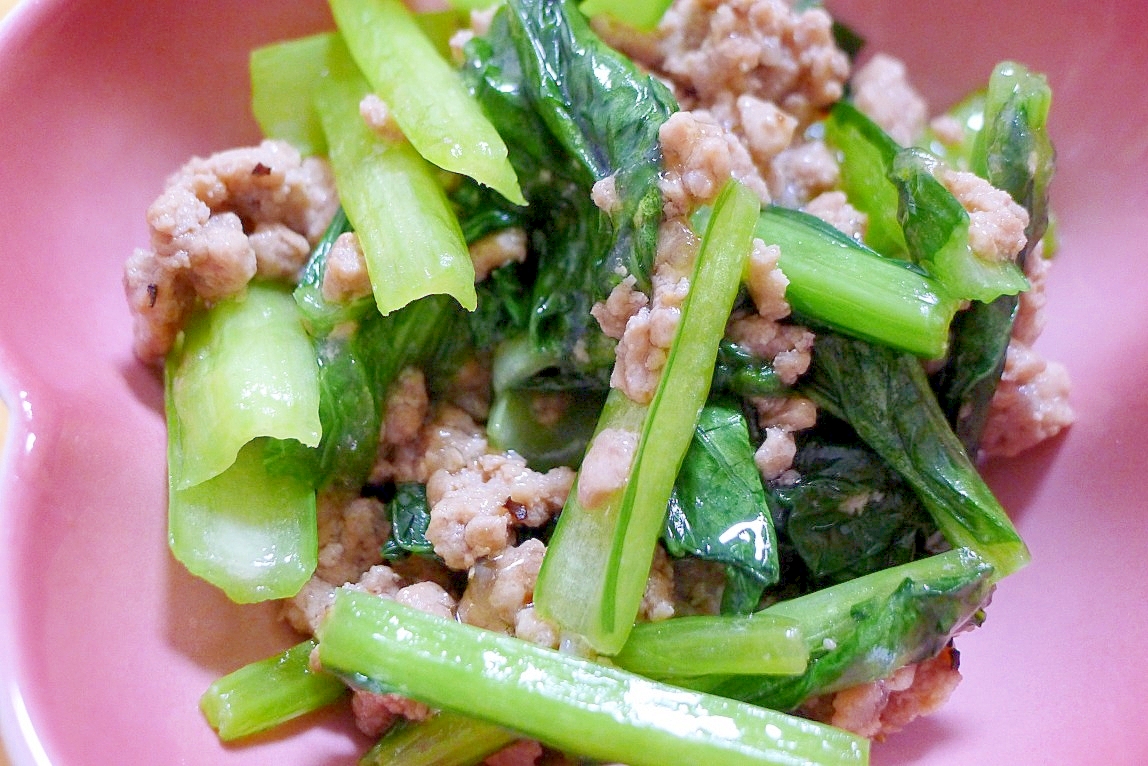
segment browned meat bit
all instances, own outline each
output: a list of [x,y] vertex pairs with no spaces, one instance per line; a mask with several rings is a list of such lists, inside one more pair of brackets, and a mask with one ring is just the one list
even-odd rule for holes
[[557,631],[537,615],[533,608],[534,589],[545,551],[545,545],[538,539],[529,539],[516,547],[510,547],[497,556],[477,562],[471,571],[468,584],[458,606],[458,618],[463,622],[490,630],[501,632],[553,648],[558,646]]
[[639,608],[638,619],[652,622],[672,618],[675,612],[675,597],[674,570],[672,562],[662,546],[655,547],[649,578]]
[[564,504],[575,474],[568,467],[558,467],[542,474],[528,468],[524,459],[515,454],[487,453],[455,470],[439,469],[427,480],[427,494],[431,515],[426,537],[439,555],[451,569],[467,570],[482,558],[498,555],[512,543],[512,529],[517,526],[538,527],[547,522]]
[[475,281],[480,282],[486,279],[492,271],[509,263],[522,263],[527,258],[527,236],[525,230],[519,227],[510,227],[488,235],[471,244],[468,249],[475,271]]
[[991,263],[1013,260],[1026,244],[1025,230],[1029,222],[1028,212],[1013,200],[1009,194],[994,187],[983,179],[971,173],[960,171],[946,170],[941,173],[940,180],[957,199],[969,214],[969,244],[974,253],[983,260]]
[[900,730],[914,719],[934,712],[942,707],[961,680],[958,668],[960,655],[950,645],[934,658],[901,668],[888,678],[854,687],[807,701],[799,711],[803,715],[853,732],[861,736],[879,739]]
[[184,322],[199,301],[211,302],[241,293],[256,272],[272,278],[294,278],[337,208],[338,201],[331,172],[324,159],[302,157],[287,143],[267,140],[258,146],[227,150],[205,158],[193,158],[169,179],[162,193],[149,208],[147,216],[151,234],[150,249],[137,249],[125,264],[124,287],[134,319],[136,356],[147,363],[159,363],[170,349]]
[[321,493],[318,498],[318,522],[319,554],[317,575],[327,582],[337,585],[357,581],[364,572],[382,561],[381,548],[390,532],[390,527],[383,504],[373,498],[349,497],[344,493],[330,491]]
[[810,428],[816,423],[817,413],[816,405],[809,399],[799,396],[786,397],[756,398],[751,401],[757,411],[759,429],[764,431],[765,437],[754,456],[755,464],[765,481],[786,480],[792,478],[787,476],[796,453],[795,433]]

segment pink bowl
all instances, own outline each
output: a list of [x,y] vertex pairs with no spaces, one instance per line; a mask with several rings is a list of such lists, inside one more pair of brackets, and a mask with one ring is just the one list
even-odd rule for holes
[[[167,175],[189,156],[258,139],[247,105],[246,55],[254,45],[329,27],[329,15],[319,0],[156,0],[45,0],[25,4],[0,26],[0,148],[0,275],[0,392],[12,412],[0,492],[0,725],[16,764],[351,764],[365,745],[336,710],[241,746],[221,747],[197,711],[197,697],[215,677],[292,642],[270,608],[236,606],[172,562],[165,545],[164,431],[159,380],[134,361],[119,274],[125,257],[147,237],[142,214]],[[984,628],[960,639],[965,680],[946,709],[875,748],[876,764],[1031,763],[1148,763],[1148,678],[1141,657],[1148,640],[1148,533],[1142,489],[1148,410],[1148,300],[1144,300],[1148,213],[1148,45],[1148,6],[1139,0],[1097,2],[982,0],[948,4],[839,0],[830,6],[878,48],[906,58],[916,83],[941,107],[983,82],[996,60],[1013,57],[1049,74],[1055,91],[1052,129],[1062,161],[1053,192],[1063,250],[1048,290],[1054,311],[1039,348],[1071,368],[1079,421],[1066,435],[1022,458],[993,465],[987,474],[1032,547],[1035,563],[1001,585]]]

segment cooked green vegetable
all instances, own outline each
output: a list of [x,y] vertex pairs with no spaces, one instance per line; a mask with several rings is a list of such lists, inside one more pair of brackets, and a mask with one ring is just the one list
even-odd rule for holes
[[795,675],[806,671],[809,651],[797,621],[786,618],[758,614],[750,616],[689,616],[636,624],[624,648],[611,659],[618,667],[652,678],[672,681],[676,678],[712,675]]
[[[1026,246],[1016,258],[1021,267],[1044,236],[1048,225],[1048,187],[1053,171],[1055,154],[1047,133],[1047,119],[1052,93],[1045,78],[1009,61],[995,67],[981,112],[983,128],[975,132],[969,167],[995,186],[1009,193],[1029,214]],[[987,304],[977,303],[958,315],[954,323],[950,362],[936,375],[935,384],[941,404],[969,453],[975,453],[1001,373],[1018,304],[1017,296],[1003,296]]]
[[182,489],[169,481],[168,514],[168,538],[173,555],[192,573],[219,587],[233,602],[244,603],[291,597],[309,580],[317,564],[316,498],[310,477],[270,473],[266,465],[266,439],[259,438],[242,447],[234,463],[225,472],[194,486]]
[[406,141],[386,138],[369,129],[361,117],[359,104],[370,88],[346,54],[336,56],[316,91],[316,105],[330,149],[330,157],[344,210],[358,237],[366,261],[379,313],[387,314],[429,294],[450,294],[469,310],[476,306],[473,266],[458,223],[434,172]]
[[722,613],[746,613],[755,610],[765,588],[776,583],[780,577],[777,539],[770,506],[773,502],[763,488],[761,475],[754,461],[754,447],[750,442],[748,426],[739,406],[731,401],[712,401],[701,410],[692,440],[682,462],[669,503],[663,538],[667,552],[674,557],[690,556],[725,564],[727,576],[722,605]]
[[577,467],[593,434],[598,416],[605,401],[605,395],[594,391],[574,393],[521,390],[514,390],[496,395],[487,419],[487,434],[491,446],[504,451],[513,451],[523,456],[534,470],[545,471],[560,465]]
[[1003,508],[978,473],[940,409],[918,358],[836,334],[819,335],[808,379],[802,390],[829,412],[847,422],[867,444],[907,480],[948,541],[955,547],[970,547],[994,566],[997,577],[1003,577],[1028,564],[1029,552]]
[[327,140],[312,104],[314,92],[329,61],[333,47],[343,45],[334,33],[322,33],[317,35],[266,45],[252,51],[249,63],[252,94],[252,110],[264,137],[289,141],[304,155],[324,155],[327,151]]
[[635,766],[675,763],[766,764],[866,764],[869,741],[846,732],[771,710],[653,682],[642,677],[496,633],[436,617],[372,595],[342,589],[320,630],[319,658],[325,668],[366,689],[400,693],[434,706],[509,728],[569,752]]
[[[662,203],[657,181],[660,170],[659,127],[678,106],[665,86],[600,41],[571,2],[532,3],[512,2],[498,12],[487,35],[467,43],[466,81],[507,142],[530,207],[524,211],[463,189],[454,195],[480,204],[463,214],[463,228],[478,235],[508,224],[526,227],[536,265],[526,288],[530,291],[529,346],[520,346],[519,353],[532,352],[538,360],[518,367],[605,390],[613,360],[613,342],[602,334],[588,310],[628,274],[645,290],[649,285]],[[619,204],[608,213],[595,207],[590,191],[596,182],[612,177]],[[531,381],[515,380],[506,387],[518,387]]]
[[815,585],[824,585],[844,581],[914,560],[924,553],[924,544],[937,528],[908,483],[850,429],[823,413],[819,425],[810,433],[801,434],[793,465],[797,481],[771,487],[784,510],[778,525],[780,537],[794,549]]
[[693,685],[717,694],[783,710],[791,709],[810,696],[830,692],[888,677],[899,667],[931,658],[943,649],[954,633],[976,618],[991,592],[994,579],[991,565],[968,549],[959,549],[882,571],[776,604],[750,617],[780,617],[796,620],[810,650],[810,664],[802,675],[790,677],[744,675],[694,680]]
[[643,594],[655,546],[677,474],[707,395],[719,344],[745,269],[760,203],[746,187],[731,181],[719,196],[694,265],[689,294],[682,306],[678,327],[650,405],[636,404],[618,389],[612,389],[598,424],[596,436],[611,428],[630,433],[638,440],[623,488],[598,507],[584,508],[574,488],[563,510],[538,578],[534,601],[539,612],[565,630],[580,635],[599,652],[610,655],[621,648],[633,624]]
[[383,558],[391,560],[410,554],[434,556],[434,546],[427,540],[426,533],[430,519],[430,511],[427,501],[425,485],[414,483],[400,483],[396,485],[394,498],[388,503],[388,512],[391,522],[391,532],[382,549]]
[[672,4],[672,0],[644,0],[624,2],[617,0],[585,0],[579,7],[580,11],[588,17],[604,14],[635,28],[643,30],[651,30],[655,28],[668,8]]
[[234,462],[240,449],[253,439],[261,436],[294,440],[315,447],[321,438],[318,373],[311,346],[289,292],[272,286],[252,284],[244,296],[223,301],[193,317],[185,327],[182,340],[167,361],[170,392],[169,439],[171,444],[169,468],[174,488],[187,489],[220,474]]
[[425,159],[445,170],[466,175],[495,190],[514,203],[525,204],[515,173],[507,159],[507,150],[502,138],[466,89],[457,72],[437,51],[401,0],[330,0],[332,13],[352,55],[374,91],[378,93],[404,134]]
[[778,265],[789,281],[786,297],[798,319],[930,358],[942,357],[947,346],[949,325],[959,303],[942,291],[936,282],[905,262],[883,257],[811,215],[775,206],[763,209],[755,235],[768,244],[778,245],[782,251]]
[[472,766],[514,742],[519,736],[504,727],[443,710],[420,722],[404,721],[391,729],[360,759],[359,766]]
[[200,709],[223,741],[230,741],[270,729],[280,724],[325,707],[345,696],[348,690],[345,684],[335,676],[312,670],[309,663],[311,653],[317,645],[315,641],[308,640],[266,659],[251,663],[216,680],[200,698]]

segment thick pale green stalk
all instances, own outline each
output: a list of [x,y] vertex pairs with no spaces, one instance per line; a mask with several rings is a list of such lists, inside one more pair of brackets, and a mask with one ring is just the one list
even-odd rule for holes
[[247,665],[215,681],[199,700],[201,711],[222,740],[230,741],[273,728],[278,725],[324,707],[343,697],[349,690],[340,679],[332,675],[313,671],[309,664],[309,656],[317,644],[313,641],[305,641],[277,655]]
[[759,209],[758,200],[745,187],[731,181],[717,201],[694,268],[689,295],[682,307],[680,322],[653,399],[648,406],[634,403],[618,390],[611,390],[596,432],[620,428],[638,436],[637,445],[625,486],[596,508],[582,507],[576,488],[571,491],[540,572],[534,599],[539,611],[565,631],[582,636],[598,653],[613,654],[623,647],[636,616],[675,479],[709,389],[717,352],[748,256]]
[[459,225],[432,168],[402,139],[386,139],[369,129],[360,116],[359,103],[369,90],[366,82],[345,54],[338,57],[317,90],[316,105],[330,149],[330,156],[344,209],[362,245],[378,310],[385,315],[425,295],[449,294],[470,311],[477,307],[473,266]]
[[233,463],[241,447],[260,436],[294,440],[315,447],[320,440],[318,367],[312,346],[291,293],[273,286],[252,284],[243,297],[228,299],[193,317],[185,328],[183,340],[167,359],[170,393],[169,440],[171,444],[169,468],[173,487],[184,490],[219,475]]
[[821,724],[723,698],[677,688],[501,634],[433,616],[370,594],[341,589],[320,631],[319,657],[324,667],[365,688],[398,693],[437,707],[505,726],[557,748],[600,760],[624,762],[633,766],[664,766],[668,764],[864,764],[868,757],[868,740]]
[[313,105],[314,92],[334,46],[343,45],[335,33],[324,33],[272,44],[252,50],[249,63],[252,93],[252,111],[265,137],[284,140],[293,144],[303,155],[324,155],[327,150],[327,142]]
[[310,477],[270,474],[265,464],[265,439],[258,439],[243,447],[233,465],[216,477],[183,490],[169,483],[168,518],[169,544],[174,556],[192,573],[221,588],[234,602],[247,603],[293,596],[311,576],[317,563],[316,500]]
[[484,759],[516,741],[520,737],[506,728],[448,711],[440,711],[425,720],[400,724],[385,735],[360,759],[359,766],[470,766],[481,763]]
[[619,667],[649,677],[663,679],[709,675],[746,674],[765,675],[790,675],[804,672],[809,652],[797,621],[782,617],[755,614],[726,616],[687,616],[635,625],[623,650],[611,659]]
[[514,170],[508,159],[505,143],[464,85],[460,76],[437,51],[401,0],[331,0],[330,5],[337,24],[353,56],[372,87],[387,105],[403,132],[422,156],[442,169],[466,175],[494,189],[515,204],[525,204]]

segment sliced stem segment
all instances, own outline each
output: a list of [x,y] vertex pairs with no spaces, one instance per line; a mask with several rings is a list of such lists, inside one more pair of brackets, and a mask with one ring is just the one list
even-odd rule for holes
[[400,724],[385,735],[360,759],[359,766],[472,766],[516,741],[520,736],[501,726],[448,711],[440,711],[423,721]]
[[200,699],[200,707],[209,723],[223,741],[230,741],[263,731],[330,705],[347,694],[347,686],[337,677],[310,669],[309,658],[317,643],[310,640],[299,643],[277,655],[247,665],[215,681]]
[[540,612],[566,631],[582,636],[597,652],[615,654],[624,644],[636,616],[677,473],[708,394],[720,340],[740,283],[759,210],[757,198],[742,185],[731,182],[718,198],[694,268],[689,295],[683,305],[679,325],[651,404],[635,404],[616,388],[610,392],[595,434],[616,428],[638,437],[625,486],[596,507],[586,508],[572,489],[540,572],[534,600]]
[[384,138],[367,127],[360,114],[359,104],[370,88],[346,54],[334,56],[332,66],[317,90],[316,105],[330,149],[330,156],[345,211],[356,233],[365,256],[379,313],[387,314],[429,294],[449,294],[470,311],[477,305],[472,262],[457,219],[432,169],[405,140]]
[[396,692],[441,708],[511,728],[559,749],[607,761],[619,761],[638,766],[673,763],[724,764],[866,764],[869,742],[844,731],[770,710],[654,682],[648,679],[497,633],[436,617],[371,594],[341,589],[321,629],[319,653],[323,666],[370,690]]
[[506,144],[464,85],[460,76],[438,52],[401,0],[331,0],[330,5],[338,27],[356,61],[372,87],[387,105],[401,129],[420,154],[430,162],[448,171],[464,174],[497,191],[513,203],[526,204],[515,173],[508,159]]

